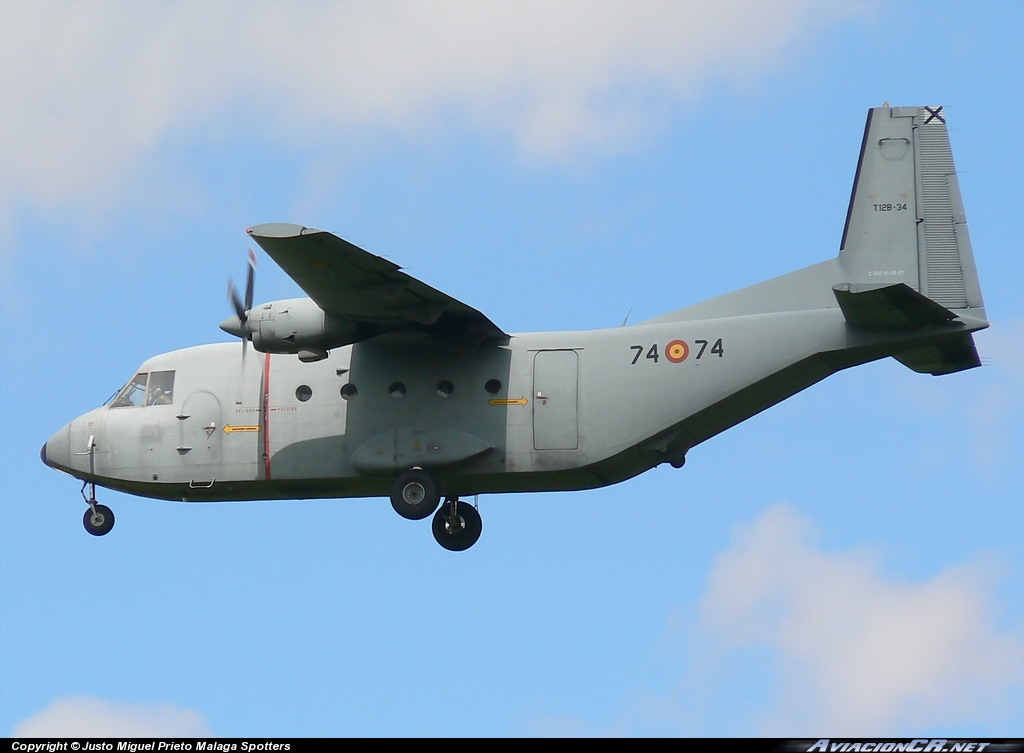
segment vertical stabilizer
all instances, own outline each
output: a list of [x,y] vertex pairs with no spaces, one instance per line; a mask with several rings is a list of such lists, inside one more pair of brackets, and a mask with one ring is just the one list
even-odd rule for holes
[[[850,325],[858,328],[895,331],[947,325],[973,332],[988,325],[942,107],[884,107],[869,109],[838,257],[648,320],[652,323],[834,308],[838,304]],[[905,363],[934,372],[932,359],[899,358]],[[958,358],[955,366],[976,365],[977,357]],[[937,360],[949,361],[948,352]]]
[[949,310],[959,310],[983,307],[978,279],[942,107],[880,107],[869,111],[838,262],[853,287],[904,284]]

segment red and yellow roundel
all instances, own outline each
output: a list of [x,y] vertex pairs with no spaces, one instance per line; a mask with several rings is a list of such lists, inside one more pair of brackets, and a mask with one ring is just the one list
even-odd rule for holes
[[673,340],[667,344],[664,351],[669,361],[673,363],[679,363],[683,361],[688,357],[689,351],[689,347],[685,341],[679,340]]

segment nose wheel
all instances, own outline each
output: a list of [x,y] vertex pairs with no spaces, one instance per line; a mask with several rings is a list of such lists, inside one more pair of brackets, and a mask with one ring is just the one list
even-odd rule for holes
[[87,532],[95,536],[102,536],[108,533],[113,527],[115,521],[112,510],[106,506],[101,504],[94,504],[94,506],[86,510],[83,519],[83,523]]
[[[107,506],[97,503],[95,496],[95,485],[85,482],[82,488],[82,495],[89,507],[83,517],[83,523],[86,531],[90,534],[96,536],[106,535],[113,528],[115,520],[112,510]],[[88,497],[85,496],[85,488],[88,484],[90,488],[90,493]]]

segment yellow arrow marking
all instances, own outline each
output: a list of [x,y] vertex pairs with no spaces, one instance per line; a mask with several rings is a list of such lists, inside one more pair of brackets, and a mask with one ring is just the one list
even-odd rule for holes
[[238,432],[256,432],[260,431],[260,426],[256,425],[238,426],[225,425],[223,431],[228,434]]
[[517,399],[493,399],[489,401],[489,405],[516,405],[525,406],[528,402],[527,398],[523,397]]

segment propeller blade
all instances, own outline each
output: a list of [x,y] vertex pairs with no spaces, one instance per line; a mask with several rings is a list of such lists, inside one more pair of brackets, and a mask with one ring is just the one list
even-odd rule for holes
[[252,308],[254,284],[254,278],[256,263],[256,254],[250,246],[248,250],[249,256],[249,266],[247,274],[247,279],[245,295],[245,311],[247,312]]
[[247,317],[247,309],[243,305],[241,300],[234,286],[233,282],[229,279],[228,288],[228,296],[229,300],[232,304],[239,321],[244,325]]
[[242,340],[242,358],[244,363],[247,352],[247,341],[253,336],[248,324],[248,316],[253,304],[254,280],[256,261],[255,251],[249,246],[248,253],[248,265],[244,301],[240,296],[231,279],[228,283],[228,297],[235,312],[235,317],[230,318],[221,324],[221,329],[237,336]]

